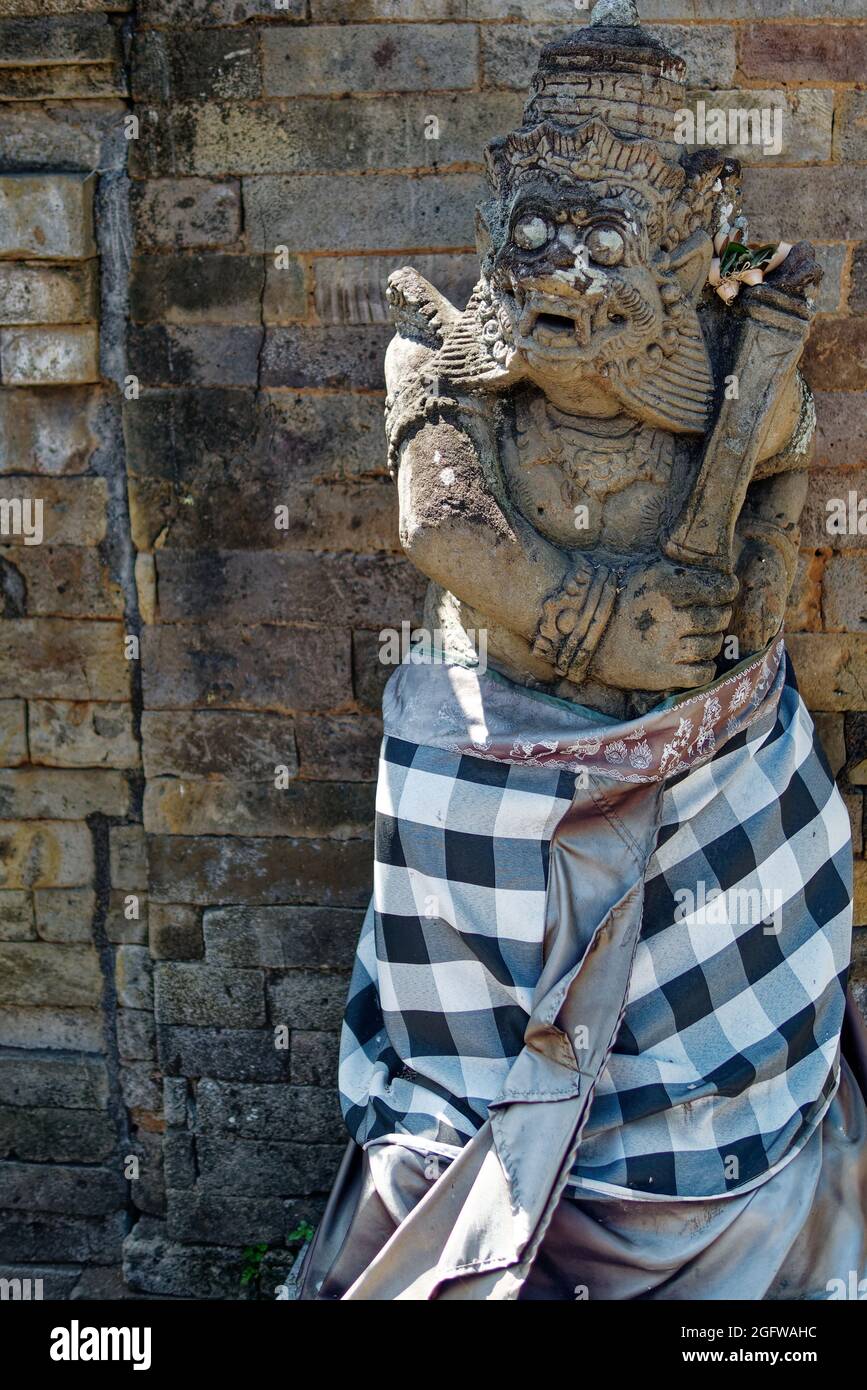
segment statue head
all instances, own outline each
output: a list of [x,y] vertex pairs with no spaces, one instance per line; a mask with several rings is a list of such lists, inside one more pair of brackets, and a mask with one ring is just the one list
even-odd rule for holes
[[720,208],[738,167],[715,150],[687,156],[674,140],[675,112],[684,105],[685,63],[640,28],[632,0],[599,0],[590,25],[543,50],[520,130],[491,142],[486,163],[493,196],[478,209],[477,228],[482,271],[513,366],[565,409],[613,414],[623,409],[659,426],[679,432],[702,432],[712,403],[712,376],[695,306],[706,284]]

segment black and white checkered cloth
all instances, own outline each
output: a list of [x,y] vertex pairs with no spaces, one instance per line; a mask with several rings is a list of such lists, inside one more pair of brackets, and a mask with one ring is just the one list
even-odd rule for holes
[[[789,669],[775,717],[734,736],[709,761],[666,784],[657,846],[647,865],[643,924],[622,1026],[597,1088],[570,1182],[573,1193],[689,1199],[719,1195],[756,1185],[798,1152],[818,1124],[836,1088],[851,931],[851,856],[849,821]],[[482,759],[386,736],[379,777],[374,895],[361,935],[342,1036],[339,1089],[347,1125],[359,1143],[395,1135],[448,1160],[482,1125],[520,1050],[542,962],[550,837],[574,799],[575,777],[563,770]],[[694,902],[697,884],[708,903]]]

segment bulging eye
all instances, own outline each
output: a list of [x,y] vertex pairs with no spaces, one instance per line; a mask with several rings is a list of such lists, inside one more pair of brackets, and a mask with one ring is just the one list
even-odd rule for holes
[[513,240],[522,250],[536,250],[540,248],[549,240],[552,230],[548,223],[537,214],[530,214],[520,218],[516,223],[513,232]]
[[622,261],[625,249],[624,237],[613,227],[597,227],[592,229],[586,239],[586,245],[590,255],[596,263],[607,266],[612,266],[618,264]]

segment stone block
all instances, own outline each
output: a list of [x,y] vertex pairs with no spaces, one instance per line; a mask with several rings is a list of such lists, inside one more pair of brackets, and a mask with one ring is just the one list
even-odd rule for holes
[[328,1192],[346,1144],[305,1144],[223,1139],[201,1135],[196,1143],[202,1185],[213,1192],[248,1194],[252,1189],[261,1197],[286,1197]]
[[[21,606],[29,617],[49,617],[102,619],[124,617],[123,593],[120,584],[113,579],[105,556],[94,549],[76,546],[52,546],[44,544],[30,548],[26,544],[0,548],[0,565],[8,580],[17,574],[24,585],[24,598]],[[49,513],[52,522],[65,527],[71,519]]]
[[97,254],[93,231],[93,203],[94,179],[91,175],[70,173],[0,175],[0,256],[22,259],[87,259]]
[[117,1035],[119,1056],[125,1061],[137,1060],[154,1062],[156,1058],[156,1042],[154,1018],[149,1006],[146,1010],[122,1008],[117,1011]]
[[275,787],[272,769],[261,782],[182,780],[174,777],[149,780],[144,792],[144,826],[150,835],[193,835],[326,837],[337,840],[372,836],[374,809],[374,789],[357,784],[305,783]]
[[240,1250],[229,1246],[183,1244],[168,1239],[164,1224],[146,1216],[136,1224],[124,1241],[124,1278],[129,1288],[137,1292],[163,1297],[189,1298],[191,1289],[196,1291],[196,1296],[205,1299],[233,1299],[238,1296],[241,1271]]
[[[204,955],[201,914],[198,909],[182,904],[155,904],[149,909],[149,949],[153,960],[190,960],[201,959]],[[236,964],[230,961],[215,961],[216,964]]]
[[785,239],[794,242],[801,239],[816,240],[859,240],[867,215],[867,167],[844,167],[830,165],[809,170],[809,178],[805,178],[803,168],[755,167],[744,169],[744,208],[750,220],[750,235],[753,240]]
[[12,770],[0,770],[0,818],[7,820],[54,820],[83,821],[92,814],[122,817],[127,814],[130,806],[129,786],[123,774],[109,770],[72,771],[40,768],[20,768]]
[[156,1014],[162,1024],[170,1026],[257,1028],[266,1022],[262,971],[235,970],[202,964],[173,962],[158,964],[155,971]]
[[749,24],[740,31],[740,70],[748,79],[794,81],[860,82],[867,67],[867,33],[863,24],[805,26],[801,23],[779,24]]
[[859,632],[867,632],[867,554],[846,553],[832,556],[827,566],[823,588],[823,599],[826,629]]
[[240,184],[235,180],[211,180],[194,178],[148,180],[133,186],[131,200],[137,243],[141,249],[172,247],[179,249],[230,246],[239,239],[241,231]]
[[817,320],[811,332],[804,358],[804,373],[809,384],[819,390],[864,392],[867,388],[867,316],[824,317]]
[[86,1009],[26,1008],[0,1008],[0,1047],[45,1052],[77,1052],[95,1054],[106,1051],[103,1017],[99,1011]]
[[[570,34],[581,17],[579,12],[568,25],[533,25],[509,23],[486,26],[482,29],[482,65],[485,86],[516,89],[526,93],[534,74],[541,50],[545,45]],[[731,27],[718,25],[682,26],[644,24],[646,29],[687,61],[690,80],[697,86],[712,88],[732,86],[736,67],[735,32]]]
[[0,821],[0,888],[73,887],[90,884],[93,872],[93,852],[90,834],[86,825],[67,821],[34,821],[24,822]]
[[259,47],[254,33],[240,33],[232,29],[204,30],[195,27],[182,30],[143,30],[135,35],[132,52],[132,94],[136,103],[172,103],[190,100],[217,100],[257,98],[261,90]]
[[104,406],[104,395],[97,387],[43,387],[38,389],[16,388],[0,390],[0,474],[13,473],[75,474],[85,471],[100,444],[100,416]]
[[216,903],[257,905],[316,901],[325,906],[364,906],[369,895],[371,865],[370,842],[366,840],[337,841],[225,836],[174,836],[150,836],[151,902],[192,902],[208,906]]
[[385,351],[393,335],[393,329],[382,327],[341,327],[325,328],[297,326],[267,328],[261,360],[262,384],[268,387],[323,388],[342,390],[380,390],[384,379]]
[[101,1168],[75,1164],[41,1164],[21,1163],[8,1160],[0,1162],[0,1207],[13,1210],[56,1213],[65,1216],[94,1216],[105,1215],[117,1210],[124,1203],[124,1186],[118,1172],[106,1167]]
[[97,952],[91,946],[37,942],[0,942],[0,1005],[12,1006],[74,1008],[97,1008],[101,1001],[103,984]]
[[70,266],[59,266],[36,263],[0,262],[0,322],[10,325],[79,324],[98,319],[98,285],[96,260]]
[[222,1194],[211,1195],[201,1191],[171,1190],[169,1196],[167,1219],[167,1233],[174,1240],[190,1245],[223,1241],[238,1246],[264,1242],[282,1246],[293,1225],[281,1198],[235,1197],[228,1203]]
[[51,1261],[70,1263],[83,1262],[99,1264],[108,1264],[119,1259],[122,1242],[128,1226],[126,1211],[116,1211],[102,1218],[69,1217],[51,1213],[9,1212],[4,1215],[4,1253],[8,1259],[32,1262]]
[[96,906],[96,895],[91,888],[73,889],[39,889],[33,894],[37,933],[41,940],[49,942],[90,942],[93,935],[93,923]]
[[167,255],[140,257],[134,262],[130,284],[130,310],[132,319],[139,323],[160,322],[178,324],[260,324],[266,267],[261,256],[226,255],[197,253],[192,255]]
[[290,1076],[293,1086],[334,1086],[337,1080],[340,1037],[337,1032],[313,1031],[293,1029],[291,1040],[291,1069]]
[[196,1134],[228,1136],[244,1139],[268,1139],[316,1143],[339,1143],[346,1135],[336,1091],[310,1087],[230,1083],[204,1078],[197,1087]]
[[269,27],[262,32],[264,90],[268,96],[339,95],[349,92],[400,92],[468,89],[477,85],[479,44],[477,30],[466,26],[421,24],[372,26],[345,24],[337,29],[316,27],[300,28]]
[[309,314],[309,295],[307,266],[300,258],[286,255],[281,252],[279,258],[275,256],[265,261],[266,279],[265,291],[262,301],[262,319],[267,324],[286,324],[307,318]]
[[307,906],[277,906],[253,908],[241,907],[211,908],[204,913],[204,937],[207,960],[215,965],[243,968],[351,967],[363,915],[353,910]]
[[132,706],[116,702],[96,703],[88,701],[48,700],[31,700],[29,707],[29,734],[32,762],[48,766],[67,767],[98,767],[133,768],[139,765],[139,755],[132,723]]
[[299,753],[301,775],[306,778],[339,781],[347,780],[372,782],[376,780],[379,754],[382,736],[382,724],[378,716],[360,714],[341,716],[301,715],[296,722],[296,737]]
[[0,1104],[22,1107],[58,1107],[76,1110],[105,1110],[108,1102],[108,1076],[105,1062],[100,1058],[69,1054],[52,1058],[33,1055],[30,1051],[0,1053]]
[[208,1076],[220,1079],[262,1082],[288,1079],[290,1066],[290,1049],[275,1046],[275,1033],[270,1029],[258,1030],[249,1028],[231,1029],[200,1027],[168,1027],[158,1022],[157,1031],[158,1053],[162,1070],[169,1078],[181,1076],[192,1077]]
[[117,99],[92,99],[84,102],[56,102],[41,104],[32,101],[0,104],[0,146],[3,150],[6,168],[31,178],[38,167],[51,177],[58,168],[120,170],[125,167],[128,156],[128,143],[124,136],[124,118],[127,113],[127,104]]
[[131,328],[128,341],[130,371],[145,385],[255,386],[258,380],[259,360],[264,330],[255,326],[185,325],[148,325]]
[[863,702],[863,693],[867,685],[867,636],[860,634],[805,634],[791,634],[788,645],[796,670],[802,695],[810,708],[827,711],[858,710]]
[[145,772],[147,777],[228,777],[240,780],[253,780],[273,776],[274,766],[283,765],[293,777],[298,766],[292,720],[278,715],[244,713],[230,710],[172,711],[144,711],[141,724]]
[[[5,522],[3,540],[7,545],[26,546],[41,549],[46,546],[94,546],[104,539],[106,531],[107,486],[103,478],[35,477],[19,474],[8,474],[3,477],[2,490],[9,504],[0,515],[9,520]],[[29,501],[30,517],[23,513],[24,501]],[[12,502],[21,502],[21,523],[18,512]],[[43,592],[51,587],[44,581]],[[34,537],[38,542],[38,547],[33,547]],[[59,557],[54,564],[60,564],[63,557]],[[34,525],[41,528],[34,534]]]
[[118,946],[115,953],[115,979],[118,1004],[126,1009],[148,1010],[153,1008],[153,994],[152,965],[149,951],[146,946],[130,944]]
[[17,766],[28,761],[26,710],[25,702],[21,700],[0,700],[0,766],[8,768]]
[[0,370],[4,384],[27,386],[92,383],[99,379],[98,336],[96,328],[84,326],[60,326],[47,328],[8,329],[0,332]]
[[[408,183],[404,174],[347,175],[340,177],[314,174],[303,179],[303,187],[292,177],[273,175],[246,178],[244,184],[251,249],[272,253],[276,245],[285,245],[296,251],[402,251],[430,245],[466,251],[474,244],[474,208],[485,193],[481,175],[473,173],[427,174]],[[832,223],[854,228],[856,220],[837,214]]]
[[815,392],[818,425],[815,443],[815,458],[817,466],[822,468],[849,467],[867,463],[867,399],[862,393]]
[[117,1140],[114,1122],[105,1112],[42,1107],[25,1109],[0,1106],[0,1156],[29,1163],[94,1164],[108,1160],[114,1151]]
[[268,991],[270,1017],[273,1023],[283,1023],[293,1029],[326,1031],[338,1028],[342,1021],[350,977],[345,973],[293,970],[269,980]]
[[[208,705],[217,702],[243,709],[293,710],[326,709],[345,704],[351,697],[351,675],[348,631],[341,629],[295,629],[267,625],[230,629],[221,624],[198,624],[194,626],[166,625],[146,630],[142,640],[144,701],[146,708]],[[4,639],[0,629],[0,656]],[[0,675],[0,694],[5,693]]]
[[0,941],[27,941],[36,939],[36,932],[34,922],[34,911],[32,895],[28,892],[19,890],[0,891]]
[[110,831],[110,869],[112,886],[129,891],[148,890],[148,878],[147,849],[142,826],[132,825],[130,826],[113,826]]
[[[318,319],[324,325],[391,324],[390,312],[384,295],[389,274],[406,264],[408,256],[395,254],[391,256],[347,256],[318,258],[313,262],[315,277],[315,306]],[[411,255],[412,266],[459,308],[464,308],[479,276],[479,261],[474,254],[438,255]]]

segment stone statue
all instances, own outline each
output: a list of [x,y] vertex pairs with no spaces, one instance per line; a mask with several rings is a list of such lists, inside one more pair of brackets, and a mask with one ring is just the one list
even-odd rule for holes
[[[632,0],[598,0],[591,25],[544,50],[522,127],[488,149],[491,196],[478,212],[481,277],[462,312],[408,268],[388,282],[398,332],[387,353],[387,427],[406,553],[430,579],[426,627],[443,633],[444,660],[398,665],[384,690],[372,897],[359,940],[341,1037],[339,1093],[351,1140],[305,1268],[302,1298],[361,1300],[536,1300],[735,1299],[823,1299],[842,1269],[867,1269],[867,1111],[842,1040],[851,931],[851,852],[849,820],[791,672],[779,632],[794,573],[814,413],[797,367],[810,322],[817,266],[807,245],[750,247],[737,207],[737,164],[712,149],[687,154],[674,139],[684,65],[639,28]],[[471,649],[478,630],[487,631],[486,664]]]
[[726,306],[707,284],[716,242],[744,221],[735,217],[738,165],[713,149],[687,155],[674,139],[676,109],[683,104],[684,63],[641,30],[631,2],[600,0],[590,26],[544,51],[521,129],[493,142],[486,153],[491,196],[477,211],[481,277],[462,313],[408,267],[391,276],[388,293],[398,331],[387,354],[387,422],[392,466],[398,479],[402,545],[431,581],[425,626],[444,630],[459,645],[466,630],[487,630],[489,660],[511,678],[616,716],[639,712],[669,693],[706,684],[727,636],[726,657],[740,658],[764,647],[780,627],[794,574],[814,419],[813,402],[796,368],[813,309],[807,293],[821,274],[807,245],[800,244],[760,283]]

